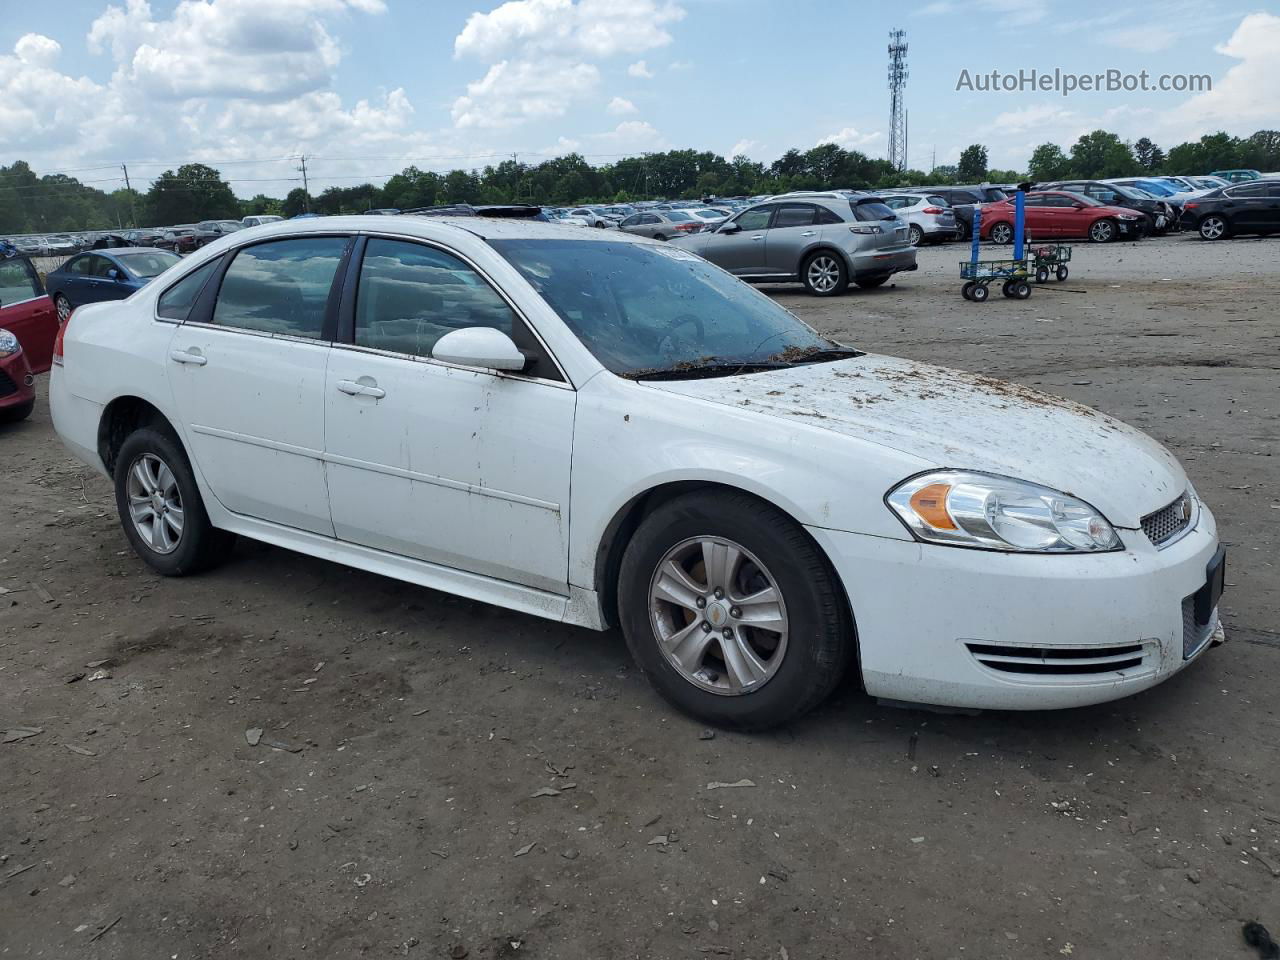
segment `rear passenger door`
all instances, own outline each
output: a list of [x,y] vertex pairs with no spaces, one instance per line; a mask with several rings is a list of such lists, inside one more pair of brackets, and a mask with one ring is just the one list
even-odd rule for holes
[[[567,593],[567,519],[575,392],[524,319],[486,277],[454,251],[413,239],[370,237],[364,242],[358,280],[348,280],[342,311],[342,341],[333,348],[324,395],[327,478],[334,527],[340,539],[387,552],[561,594]],[[493,327],[509,335],[532,362],[519,374],[445,364],[430,357],[436,342],[448,332],[472,327]]]
[[765,256],[766,272],[770,274],[791,274],[798,275],[800,262],[806,250],[816,243],[818,235],[817,216],[818,206],[808,203],[782,203],[777,206],[771,225],[766,234],[765,245]]
[[[216,499],[234,513],[325,536],[333,536],[323,464],[325,375],[337,314],[337,295],[351,238],[339,235],[287,237],[244,246],[219,259],[193,308],[172,336],[168,360],[169,380],[193,462]],[[161,294],[156,310],[163,319],[173,302],[192,293],[181,288],[190,275]]]

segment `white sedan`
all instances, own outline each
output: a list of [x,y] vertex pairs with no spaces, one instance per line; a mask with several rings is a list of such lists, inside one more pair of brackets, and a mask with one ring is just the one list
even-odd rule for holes
[[889,700],[972,708],[1038,709],[1101,702],[1155,686],[1223,638],[1216,611],[1225,567],[1213,517],[1174,458],[1151,438],[1089,408],[996,380],[857,351],[822,337],[768,297],[691,253],[619,233],[516,221],[402,217],[327,218],[273,224],[221,238],[127,300],[78,308],[60,336],[49,395],[56,430],[73,453],[114,480],[124,532],[140,556],[160,574],[190,575],[226,558],[235,534],[531,614],[601,630],[617,623],[656,688],[679,708],[715,724],[757,729],[788,721],[821,702],[852,666],[871,695]]

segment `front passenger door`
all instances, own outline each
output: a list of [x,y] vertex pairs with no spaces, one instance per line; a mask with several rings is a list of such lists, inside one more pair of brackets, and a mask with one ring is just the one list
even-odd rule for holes
[[748,209],[729,222],[741,228],[734,232],[726,233],[719,230],[707,237],[702,255],[725,270],[738,275],[758,275],[766,272],[766,236],[775,208],[774,204]]
[[[337,293],[350,240],[349,236],[293,236],[244,246],[223,259],[186,320],[174,332],[168,357],[169,380],[193,462],[216,499],[232,512],[321,535],[333,537],[323,465],[325,376],[336,317]],[[160,317],[171,299],[184,295],[182,279],[159,296]]]

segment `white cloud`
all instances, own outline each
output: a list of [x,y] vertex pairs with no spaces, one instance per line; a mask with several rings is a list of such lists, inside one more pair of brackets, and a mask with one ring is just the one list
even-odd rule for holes
[[917,16],[936,16],[950,12],[954,9],[954,4],[945,0],[937,0],[913,12]]
[[624,153],[639,153],[659,151],[670,148],[670,144],[662,134],[648,122],[640,120],[630,120],[619,123],[615,129],[607,132],[587,135],[590,148],[593,152]]
[[15,45],[14,52],[18,59],[29,66],[42,67],[51,66],[61,52],[61,45],[53,39],[43,35],[32,33],[28,33],[20,38]]
[[820,138],[815,145],[831,143],[849,150],[855,149],[859,150],[879,143],[885,139],[885,135],[880,131],[864,133],[853,127],[846,127],[834,133]]
[[654,77],[647,64],[646,60],[642,59],[629,65],[627,69],[628,75],[634,78],[648,79]]
[[1280,16],[1267,13],[1255,13],[1244,17],[1228,40],[1214,48],[1218,53],[1239,61],[1214,81],[1212,90],[1194,95],[1165,115],[1163,125],[1178,137],[1198,137],[1203,133],[1224,129],[1239,135],[1247,135],[1261,127],[1274,128],[1280,96]]
[[678,60],[673,62],[669,65],[669,69],[674,72],[683,72],[692,70],[694,65],[691,61],[683,60]]
[[741,139],[730,148],[726,155],[727,157],[732,158],[740,155],[749,156],[753,151],[757,151],[762,145],[760,141],[749,139]]
[[1166,49],[1174,44],[1180,37],[1179,33],[1165,27],[1144,25],[1140,27],[1126,28],[1104,31],[1101,35],[1102,42],[1110,46],[1141,53],[1155,53]]
[[672,39],[665,26],[683,19],[686,11],[672,0],[565,0],[509,0],[488,13],[473,13],[454,41],[455,56],[473,56],[490,61],[513,55],[527,57],[536,54],[597,59],[628,53],[633,54],[669,44]]
[[457,127],[509,127],[527,120],[552,118],[563,115],[574,102],[592,93],[600,78],[598,69],[592,64],[546,61],[503,60],[492,66],[481,80],[468,84],[467,93],[454,102],[451,114]]
[[1031,130],[1047,133],[1058,132],[1068,127],[1073,129],[1079,126],[1082,122],[1078,114],[1058,104],[1052,103],[1041,103],[1003,112],[995,116],[990,123],[981,128],[983,132],[1018,134]]
[[606,108],[608,113],[619,116],[635,113],[637,112],[637,108],[633,102],[620,96],[616,96],[611,99]]

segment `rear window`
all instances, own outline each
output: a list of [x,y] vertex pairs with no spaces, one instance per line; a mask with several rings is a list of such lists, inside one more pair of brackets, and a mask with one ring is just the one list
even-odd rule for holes
[[118,254],[117,258],[133,273],[140,278],[149,279],[157,276],[173,265],[180,262],[180,258],[175,255],[159,251],[150,251],[137,253]]
[[938,195],[929,195],[927,198],[929,203],[937,205],[950,207],[949,201],[943,197]]
[[890,207],[877,198],[873,200],[854,200],[850,202],[855,219],[861,221],[876,221],[890,219],[894,219],[896,216]]
[[671,210],[666,213],[667,219],[672,222],[683,222],[692,220],[693,218],[689,215],[683,212],[675,210]]

